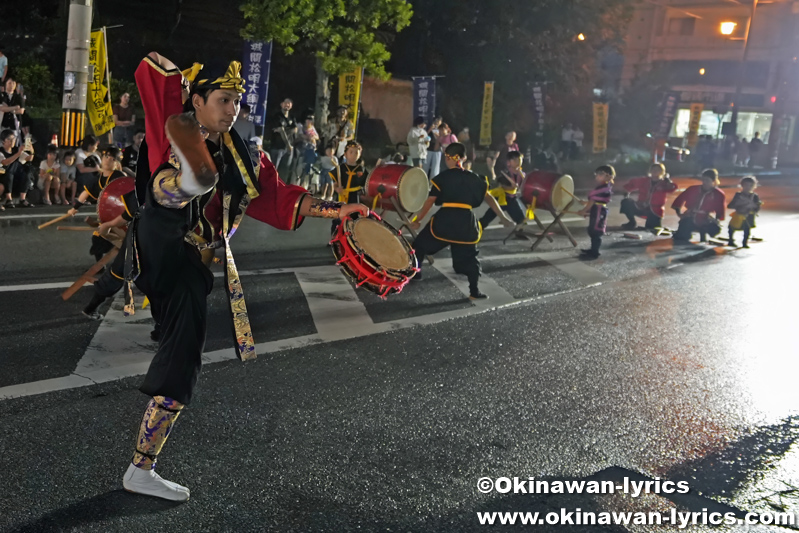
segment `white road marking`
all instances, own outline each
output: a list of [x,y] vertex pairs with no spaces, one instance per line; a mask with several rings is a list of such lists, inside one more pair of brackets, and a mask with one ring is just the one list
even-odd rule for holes
[[369,328],[373,322],[364,305],[359,299],[353,286],[338,266],[307,267],[296,271],[295,275],[306,298],[315,326],[320,337],[326,341],[338,340],[347,336],[347,330]]
[[[0,220],[9,219],[22,219],[45,218],[55,218],[61,215],[58,213],[41,213],[37,214],[11,215],[0,215]],[[65,206],[65,209],[68,209],[68,206]]]
[[113,300],[110,308],[101,323],[82,358],[78,363],[74,373],[80,375],[95,375],[102,370],[111,370],[112,373],[130,365],[149,364],[157,347],[157,343],[150,340],[149,334],[152,328],[149,309],[142,310],[142,298],[135,301],[136,311],[134,315],[125,317],[123,312],[124,298],[121,290]]
[[28,291],[33,290],[67,288],[71,286],[74,282],[54,282],[50,283],[10,285],[0,286],[0,292]]
[[543,260],[585,285],[590,286],[602,283],[608,280],[607,276],[598,270],[579,260],[574,252],[556,252],[542,257]]
[[[481,291],[489,297],[489,299],[477,300],[472,300],[472,304],[480,308],[501,306],[516,300],[494,280],[487,276],[483,275],[480,279],[478,284]],[[455,273],[453,266],[452,259],[448,258],[441,258],[436,260],[434,267],[438,270],[468,298],[470,292],[467,277]]]
[[[445,312],[411,317],[375,324],[355,293],[355,289],[336,265],[310,267],[265,269],[239,272],[243,276],[260,276],[294,272],[307,300],[317,330],[315,334],[261,343],[255,347],[259,354],[267,354],[418,326],[425,326],[453,319],[470,316],[505,307],[524,304],[563,293],[555,293],[516,300],[494,280],[484,275],[480,281],[481,290],[490,296],[490,300],[477,300],[469,307]],[[0,387],[0,400],[75,388],[113,381],[145,374],[156,349],[155,343],[149,341],[150,324],[140,322],[149,317],[149,312],[141,309],[141,302],[137,301],[137,315],[125,318],[122,312],[122,296],[118,295],[72,375],[23,384]],[[511,254],[481,257],[481,261],[493,261],[506,259],[539,259],[549,263],[581,282],[582,286],[579,290],[598,285],[608,280],[607,276],[580,261],[572,251]],[[464,277],[455,274],[450,258],[440,258],[435,265],[464,295],[468,295],[468,285]],[[233,347],[204,353],[203,361],[207,364],[235,359]],[[30,285],[0,286],[0,291],[27,290],[68,287],[70,282]],[[223,276],[220,271],[215,276]]]

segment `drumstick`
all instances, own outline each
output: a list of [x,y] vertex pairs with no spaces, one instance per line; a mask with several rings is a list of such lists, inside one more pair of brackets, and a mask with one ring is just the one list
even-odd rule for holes
[[61,231],[95,231],[95,228],[90,226],[57,226],[56,230]]
[[584,205],[589,203],[578,198],[568,190],[561,185],[560,188],[575,200],[583,204]]
[[38,226],[39,231],[40,230],[44,228],[54,224],[61,221],[72,217],[73,215],[69,213],[68,213],[61,216],[55,218],[45,223]]

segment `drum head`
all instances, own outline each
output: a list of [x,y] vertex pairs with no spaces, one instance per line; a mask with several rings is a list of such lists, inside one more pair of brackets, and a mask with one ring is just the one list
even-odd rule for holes
[[382,223],[368,218],[360,218],[354,222],[352,229],[352,237],[363,252],[385,269],[401,271],[412,267],[411,258],[407,250],[403,245],[398,236]]
[[414,213],[422,209],[429,195],[430,185],[426,173],[421,169],[416,166],[405,171],[400,178],[398,194],[400,204],[406,211]]
[[551,196],[551,202],[556,211],[564,210],[573,199],[572,195],[574,194],[574,182],[571,176],[567,175],[563,175],[555,182]]

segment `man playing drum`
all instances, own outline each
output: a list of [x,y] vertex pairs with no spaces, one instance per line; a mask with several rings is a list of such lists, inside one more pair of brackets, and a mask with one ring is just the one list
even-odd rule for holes
[[156,169],[147,187],[144,205],[129,229],[127,258],[126,275],[158,306],[162,328],[159,346],[140,390],[151,397],[142,420],[133,457],[122,481],[127,491],[178,501],[189,500],[189,489],[160,477],[154,471],[156,460],[177,418],[190,401],[201,367],[207,320],[207,299],[215,279],[208,267],[218,247],[224,253],[225,277],[237,355],[243,360],[255,358],[255,346],[241,284],[229,242],[245,214],[283,230],[297,229],[305,216],[337,218],[356,212],[369,214],[367,207],[319,200],[300,187],[283,184],[266,155],[253,155],[232,127],[237,116],[244,88],[240,63],[233,61],[222,75],[209,75],[192,84],[189,94],[183,92],[184,77],[172,62],[152,52],[136,70],[136,79],[145,112],[150,167]]
[[[476,246],[482,236],[482,228],[472,209],[478,207],[485,201],[506,227],[515,227],[514,222],[502,211],[495,198],[488,193],[489,185],[487,180],[470,171],[464,170],[462,165],[466,157],[465,147],[459,143],[451,143],[444,152],[447,170],[436,176],[431,182],[430,196],[417,216],[418,221],[413,224],[414,229],[418,229],[422,221],[434,204],[442,207],[419,234],[413,245],[420,267],[426,255],[433,254],[451,245],[454,272],[468,276],[471,299],[484,299],[489,297],[479,291],[478,285],[481,269]],[[414,279],[421,279],[420,271]]]

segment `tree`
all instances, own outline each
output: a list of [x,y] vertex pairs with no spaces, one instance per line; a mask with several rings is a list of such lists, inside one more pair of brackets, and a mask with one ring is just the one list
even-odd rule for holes
[[[494,104],[495,139],[509,129],[515,129],[522,133],[532,128],[532,83],[546,82],[547,103],[546,114],[550,126],[556,119],[578,122],[581,115],[590,115],[590,99],[598,77],[597,61],[600,50],[619,47],[635,0],[543,0],[511,2],[498,2],[494,0],[416,0],[414,4],[414,18],[410,29],[398,37],[394,49],[403,51],[402,57],[396,53],[391,70],[411,75],[446,74],[441,83],[444,96],[440,110],[453,122],[479,124],[483,81],[495,81]],[[589,105],[578,110],[576,102]]]
[[391,30],[398,32],[409,25],[413,10],[406,0],[247,0],[241,7],[246,23],[242,33],[244,38],[254,40],[273,41],[283,46],[287,53],[293,53],[296,48],[303,48],[315,55],[316,86],[315,115],[322,126],[326,125],[330,98],[330,77],[363,66],[371,75],[384,79],[388,77],[384,66],[390,57],[385,42],[391,39]]

